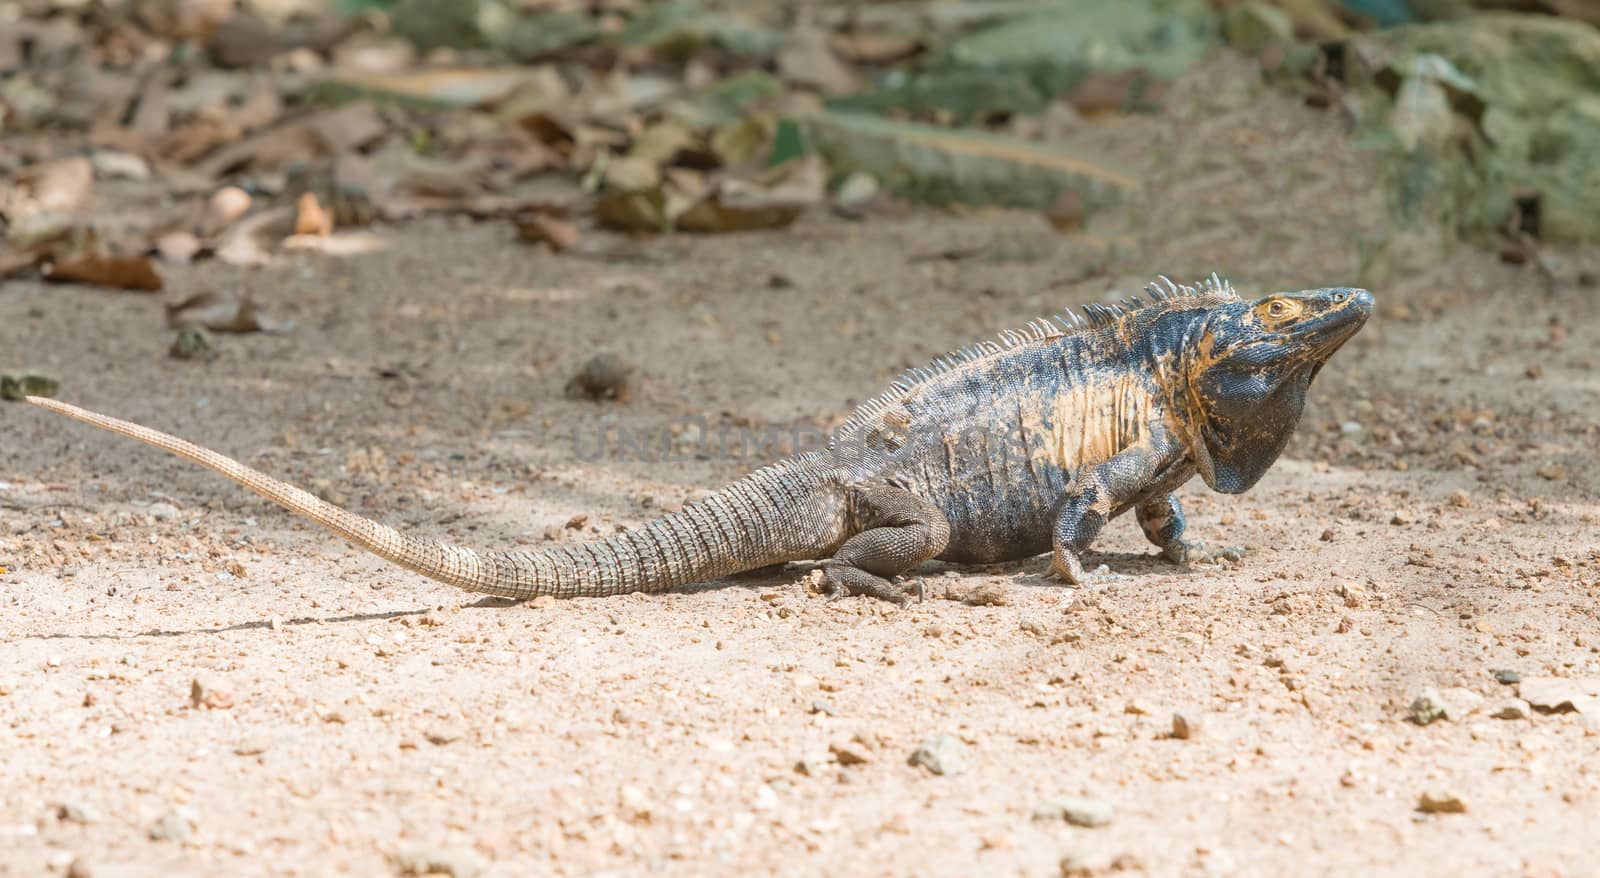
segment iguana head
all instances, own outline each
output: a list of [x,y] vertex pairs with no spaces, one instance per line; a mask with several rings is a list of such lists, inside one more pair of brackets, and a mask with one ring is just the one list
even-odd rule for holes
[[1223,493],[1241,493],[1253,486],[1282,452],[1301,415],[1308,386],[1329,358],[1362,327],[1374,309],[1372,293],[1356,288],[1330,288],[1222,303],[1208,309],[1186,359],[1185,375],[1195,436],[1193,452],[1198,471],[1208,486]]

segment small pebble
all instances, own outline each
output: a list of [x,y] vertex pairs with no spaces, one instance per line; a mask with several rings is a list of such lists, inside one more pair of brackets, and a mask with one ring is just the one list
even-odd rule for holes
[[626,403],[631,395],[631,370],[625,362],[615,355],[603,354],[588,359],[566,386],[566,392],[569,397],[587,399],[596,401],[605,400]]
[[960,597],[963,603],[973,606],[1006,606],[1011,602],[1009,593],[1001,584],[990,582],[980,584]]
[[942,735],[924,742],[912,752],[908,760],[910,765],[923,767],[935,775],[954,775],[963,771],[967,768],[966,747],[957,737]]
[[424,847],[416,847],[400,852],[392,858],[397,872],[403,875],[445,875],[454,878],[475,878],[484,868],[480,858],[470,850]]
[[1115,809],[1111,803],[1099,799],[1074,797],[1054,800],[1041,805],[1035,809],[1032,816],[1033,820],[1052,820],[1059,819],[1080,827],[1093,828],[1108,825],[1114,819]]
[[1521,676],[1517,671],[1510,669],[1499,669],[1492,672],[1493,676],[1497,683],[1504,685],[1514,685],[1521,682]]
[[1188,709],[1182,709],[1172,712],[1172,737],[1183,740],[1189,740],[1198,736],[1204,726],[1199,712]]
[[1446,790],[1430,790],[1421,794],[1417,808],[1420,812],[1437,814],[1450,813],[1464,813],[1468,810],[1465,803],[1456,793]]
[[155,841],[169,841],[180,844],[187,840],[193,832],[189,822],[176,812],[168,812],[155,822],[148,831],[148,837]]
[[219,676],[208,672],[196,675],[191,684],[190,700],[192,708],[225,709],[232,707],[235,702],[235,693],[231,686]]
[[650,819],[654,811],[654,805],[644,790],[637,786],[630,784],[624,784],[619,791],[619,800],[625,817],[631,820],[643,822]]
[[829,750],[841,766],[849,766],[865,764],[871,762],[871,755],[867,748],[858,741],[854,740],[833,742],[829,746]]
[[57,818],[63,821],[85,824],[96,823],[100,818],[98,810],[91,806],[80,802],[62,802],[57,809]]
[[1531,718],[1531,708],[1528,702],[1518,699],[1510,699],[1497,705],[1491,714],[1492,718],[1507,720],[1519,720]]
[[430,727],[424,731],[424,738],[429,742],[435,745],[441,746],[450,744],[462,738],[463,734],[462,730],[458,727],[446,724],[441,724]]

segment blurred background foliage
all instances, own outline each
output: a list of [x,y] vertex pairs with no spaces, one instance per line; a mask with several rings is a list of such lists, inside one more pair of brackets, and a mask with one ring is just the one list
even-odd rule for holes
[[[1396,224],[1435,223],[1506,249],[1600,239],[1600,0],[947,0],[815,3],[653,0],[13,0],[0,3],[0,168],[11,185],[0,194],[0,276],[28,274],[138,289],[160,288],[158,265],[212,257],[252,265],[282,246],[326,246],[330,231],[438,211],[514,221],[524,239],[561,250],[575,245],[589,225],[638,232],[720,232],[781,227],[818,205],[858,219],[908,204],[993,204],[1038,211],[1068,231],[1140,182],[1114,159],[1079,150],[1071,132],[1133,113],[1159,113],[1166,84],[1217,51],[1256,58],[1263,82],[1348,119],[1350,135],[1385,166]],[[83,223],[80,213],[95,182],[160,188],[115,222]]]

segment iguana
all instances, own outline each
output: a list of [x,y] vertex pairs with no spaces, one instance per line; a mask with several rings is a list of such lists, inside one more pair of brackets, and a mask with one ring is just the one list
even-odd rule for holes
[[1246,300],[1214,274],[1197,285],[1151,284],[1147,298],[1087,306],[961,350],[906,373],[846,420],[825,445],[766,466],[702,500],[641,527],[594,540],[527,551],[484,552],[412,536],[352,513],[207,449],[154,430],[52,400],[29,397],[37,405],[161,448],[200,464],[404,568],[465,590],[516,599],[654,592],[789,561],[818,560],[829,596],[866,595],[902,604],[909,593],[893,579],[930,558],[969,564],[1014,561],[1051,551],[1053,573],[1070,584],[1086,580],[1080,557],[1108,521],[1132,509],[1146,537],[1173,563],[1196,558],[1199,548],[1184,538],[1185,518],[1174,490],[1197,474],[1216,492],[1241,493],[1253,486],[1280,454],[1302,414],[1307,388],[1329,358],[1365,324],[1375,305],[1371,292],[1334,287]]

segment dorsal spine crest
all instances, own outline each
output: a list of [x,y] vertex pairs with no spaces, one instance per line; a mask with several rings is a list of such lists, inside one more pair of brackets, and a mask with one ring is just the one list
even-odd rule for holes
[[1154,310],[1177,309],[1191,304],[1206,305],[1238,300],[1239,296],[1230,283],[1214,273],[1197,284],[1178,284],[1163,274],[1143,289],[1149,298],[1135,296],[1116,303],[1089,303],[1076,310],[1069,309],[1048,319],[1029,321],[1025,331],[1004,330],[995,339],[985,340],[934,358],[927,366],[908,369],[895,379],[884,393],[862,404],[840,427],[837,434],[848,434],[872,425],[888,406],[899,401],[916,387],[956,369],[1029,343],[1095,331],[1114,325],[1125,317]]

